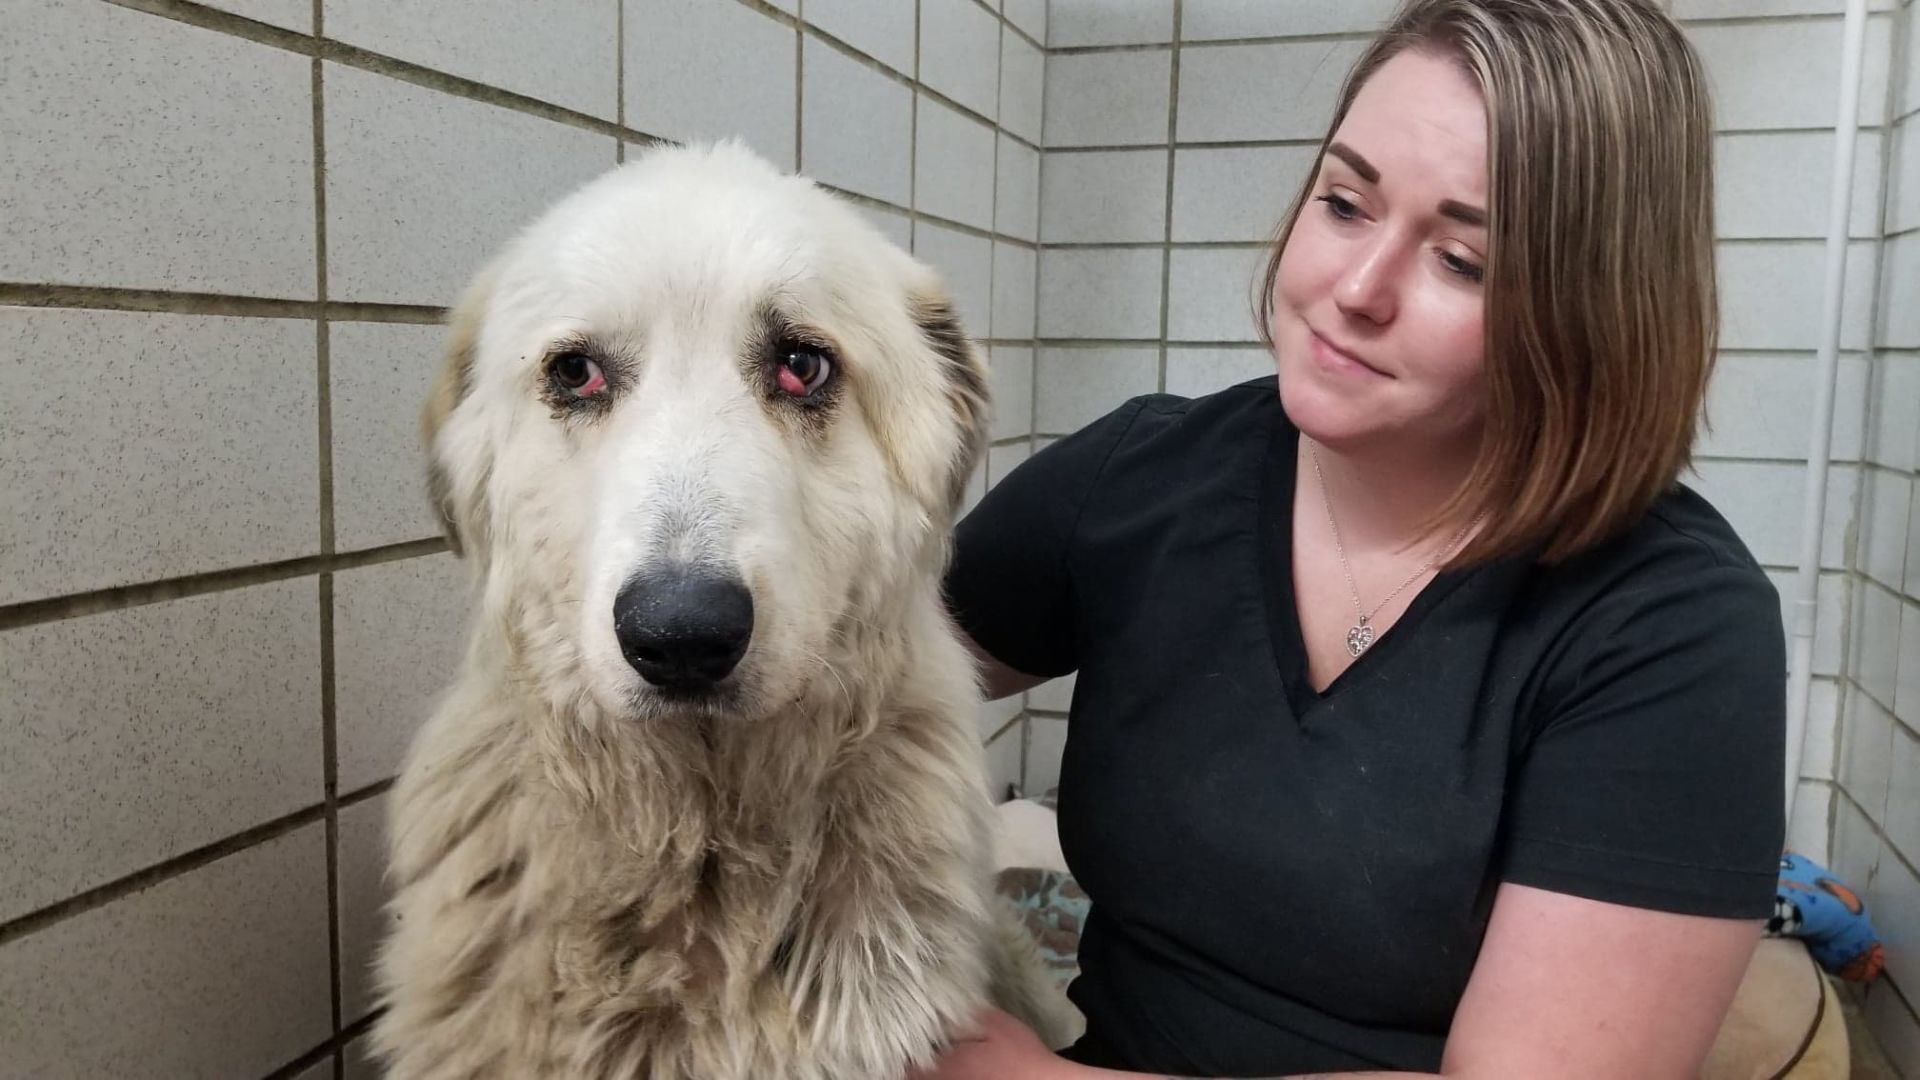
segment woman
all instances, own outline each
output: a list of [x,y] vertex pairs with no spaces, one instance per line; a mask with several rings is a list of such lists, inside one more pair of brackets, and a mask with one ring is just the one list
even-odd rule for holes
[[1508,1078],[1691,1076],[1707,1053],[1769,912],[1781,840],[1785,654],[1776,593],[1723,518],[1679,485],[1715,350],[1710,107],[1701,70],[1677,28],[1649,0],[1411,0],[1351,73],[1316,170],[1276,238],[1261,313],[1278,378],[1195,399],[1139,398],[1039,454],[1000,483],[959,527],[949,595],[996,697],[1078,671],[1061,781],[1060,830],[1068,861],[1092,900],[1071,997],[1089,1018],[1088,1035],[1059,1058],[998,1013],[940,1062],[935,1077],[1256,1076],[1377,1071]]

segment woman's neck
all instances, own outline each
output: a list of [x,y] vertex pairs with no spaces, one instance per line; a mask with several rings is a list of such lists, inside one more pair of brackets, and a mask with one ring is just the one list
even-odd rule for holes
[[1445,542],[1467,524],[1464,520],[1434,523],[1433,518],[1464,482],[1472,467],[1477,446],[1472,440],[1434,444],[1350,444],[1337,449],[1317,442],[1302,433],[1298,489],[1317,502],[1324,498],[1334,516],[1343,543],[1350,549],[1384,551],[1423,550]]

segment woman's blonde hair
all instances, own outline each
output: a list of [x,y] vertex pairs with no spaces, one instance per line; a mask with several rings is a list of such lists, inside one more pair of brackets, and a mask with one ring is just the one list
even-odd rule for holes
[[[1486,526],[1451,562],[1462,565],[1536,549],[1548,562],[1563,559],[1613,535],[1641,517],[1687,466],[1717,346],[1711,101],[1699,60],[1673,21],[1647,0],[1408,0],[1350,71],[1321,149],[1322,156],[1364,82],[1392,57],[1414,48],[1455,59],[1481,89],[1488,117],[1489,247],[1485,279],[1486,420],[1478,459],[1442,516],[1454,521],[1486,513]],[[1267,263],[1259,315],[1262,335],[1271,347],[1273,291],[1281,253],[1318,180],[1318,162],[1276,235]]]

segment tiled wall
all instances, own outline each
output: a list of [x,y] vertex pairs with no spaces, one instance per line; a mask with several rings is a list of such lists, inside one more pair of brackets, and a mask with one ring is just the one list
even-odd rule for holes
[[1889,976],[1867,990],[1865,1011],[1877,1037],[1908,1075],[1920,1076],[1920,865],[1920,489],[1915,483],[1920,463],[1920,73],[1920,8],[1908,1],[1891,14],[1892,47],[1883,148],[1884,187],[1873,222],[1881,286],[1872,306],[1872,354],[1865,366],[1867,396],[1850,572],[1850,605],[1839,731],[1831,774],[1831,864],[1848,881],[1864,887],[1870,911],[1888,947]]
[[[855,200],[883,230],[948,272],[971,332],[989,347],[1001,409],[974,494],[1029,452],[1046,0],[858,0],[772,0],[208,0],[0,0],[0,636],[0,1076],[365,1076],[366,964],[380,932],[383,795],[414,728],[450,672],[463,617],[462,568],[443,548],[423,494],[415,421],[441,347],[443,307],[487,252],[540,207],[649,140],[739,135],[783,167],[799,166]],[[1020,700],[982,710],[997,784],[1018,783],[1025,743]]]

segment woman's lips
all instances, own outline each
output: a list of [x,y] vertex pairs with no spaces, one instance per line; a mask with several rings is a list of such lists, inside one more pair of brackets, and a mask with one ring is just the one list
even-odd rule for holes
[[1391,377],[1353,354],[1337,347],[1317,332],[1310,330],[1310,350],[1317,363],[1325,369],[1338,373],[1384,378]]

